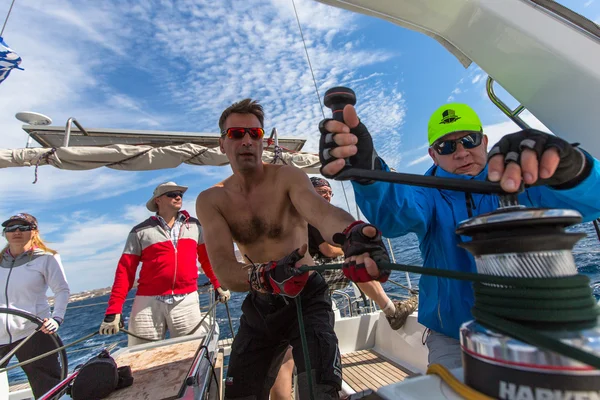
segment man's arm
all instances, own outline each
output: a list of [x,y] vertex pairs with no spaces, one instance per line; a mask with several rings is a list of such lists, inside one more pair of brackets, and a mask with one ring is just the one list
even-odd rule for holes
[[[427,195],[428,189],[414,186],[381,182],[377,182],[366,185],[352,181],[356,201],[365,217],[380,229],[383,235],[390,238],[404,235],[413,232],[421,239],[427,234],[433,213],[433,205],[431,198]],[[380,159],[382,170],[389,171],[389,167]]]
[[132,287],[134,282],[137,269],[141,256],[141,247],[136,232],[130,232],[125,247],[124,251],[120,259],[116,270],[115,277],[107,307],[106,315],[115,314],[121,314],[126,295]]
[[288,185],[289,196],[295,208],[306,221],[317,229],[328,243],[335,244],[332,239],[334,234],[342,232],[355,220],[350,214],[343,210],[332,205],[316,193],[307,175],[298,168],[290,166],[285,166],[280,169],[280,173],[284,174],[281,178]]
[[199,193],[196,203],[196,214],[203,228],[204,239],[209,259],[220,282],[227,288],[235,292],[245,292],[249,290],[248,275],[248,270],[244,268],[245,264],[239,263],[235,256],[233,244],[233,240],[229,226],[220,212],[215,206],[214,199],[215,189],[212,188]]
[[203,236],[203,232],[202,227],[199,227],[200,233],[198,242],[197,251],[198,260],[201,265],[203,271],[215,289],[217,289],[221,286],[216,276],[210,263],[205,244]]
[[[319,231],[313,226],[309,225],[308,228],[309,250],[317,246],[318,251],[326,257],[333,258],[340,256],[343,256],[343,250],[339,247],[333,246],[326,242]],[[312,253],[311,256],[315,256]]]
[[337,247],[333,246],[326,242],[324,242],[319,245],[319,250],[322,254],[326,256],[326,257],[333,258],[344,255],[343,250],[339,247]]

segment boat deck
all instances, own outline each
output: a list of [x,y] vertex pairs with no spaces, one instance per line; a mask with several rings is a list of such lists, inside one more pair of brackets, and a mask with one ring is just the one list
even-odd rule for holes
[[170,345],[123,354],[116,357],[117,366],[129,365],[132,370],[134,381],[132,386],[113,392],[107,399],[113,400],[122,399],[169,399],[176,398],[182,386],[193,361],[194,355],[203,340],[199,339]]
[[29,382],[21,382],[19,383],[11,384],[8,391],[13,392],[28,389],[30,388],[30,386]]
[[401,381],[408,377],[419,375],[402,367],[372,350],[362,350],[342,355],[342,363],[343,379],[354,391],[359,392],[369,389],[376,391],[380,387]]

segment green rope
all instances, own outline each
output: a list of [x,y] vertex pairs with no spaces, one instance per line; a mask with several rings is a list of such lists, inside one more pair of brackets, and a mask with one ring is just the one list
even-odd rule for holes
[[[403,271],[452,279],[474,281],[475,304],[471,312],[475,319],[486,327],[538,347],[546,349],[600,369],[600,357],[569,345],[549,335],[543,331],[585,329],[597,326],[600,309],[593,296],[589,278],[583,275],[551,278],[517,278],[455,271],[388,263],[378,263],[380,269]],[[343,268],[341,263],[316,266],[304,266],[299,268],[304,271],[320,271]]]
[[301,296],[296,296],[295,299],[298,320],[298,324],[302,347],[305,364],[306,374],[307,372],[308,387],[310,394],[310,400],[315,400],[314,389],[312,379],[312,371],[309,353],[308,352],[308,345],[306,335],[305,328],[302,311],[301,302]]

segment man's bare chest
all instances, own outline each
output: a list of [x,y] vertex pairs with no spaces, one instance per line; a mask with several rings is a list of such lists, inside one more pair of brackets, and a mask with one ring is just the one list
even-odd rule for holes
[[290,229],[297,214],[288,196],[283,194],[254,194],[249,196],[235,195],[229,196],[230,205],[220,205],[229,226],[233,238],[238,244],[247,245],[254,243],[260,239],[277,239],[285,235],[285,232]]

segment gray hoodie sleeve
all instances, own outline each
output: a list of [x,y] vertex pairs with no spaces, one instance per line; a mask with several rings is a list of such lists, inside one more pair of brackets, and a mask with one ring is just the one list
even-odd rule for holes
[[48,260],[46,264],[46,280],[48,285],[54,294],[54,304],[53,317],[57,317],[64,319],[65,312],[69,301],[70,291],[66,278],[59,254],[48,256]]

